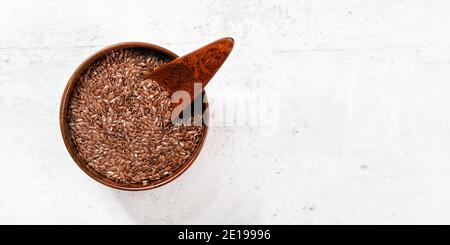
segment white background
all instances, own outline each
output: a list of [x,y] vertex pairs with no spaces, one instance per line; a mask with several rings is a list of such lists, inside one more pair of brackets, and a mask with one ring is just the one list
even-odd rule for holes
[[[171,1],[0,1],[0,224],[395,224],[450,223],[450,26],[450,0],[323,0]],[[280,96],[279,106],[272,115],[279,118],[277,133],[265,136],[259,128],[244,126],[212,127],[198,160],[188,171],[172,183],[156,190],[135,193],[115,190],[98,184],[82,172],[71,159],[61,139],[58,118],[59,102],[68,78],[80,63],[92,53],[107,45],[125,41],[143,41],[163,46],[181,55],[223,36],[235,37],[235,50],[206,90],[211,100],[236,93],[255,93],[268,90]],[[221,111],[224,104],[212,102],[212,110]]]

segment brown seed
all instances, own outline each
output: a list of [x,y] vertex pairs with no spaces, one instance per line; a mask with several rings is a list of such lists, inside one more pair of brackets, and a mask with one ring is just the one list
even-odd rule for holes
[[156,180],[169,177],[180,167],[189,160],[204,132],[204,126],[175,126],[170,122],[171,110],[169,93],[163,90],[157,82],[142,79],[144,73],[148,73],[165,62],[151,53],[137,49],[124,49],[109,53],[92,65],[80,78],[73,92],[69,108],[69,126],[72,139],[81,156],[90,168],[119,183],[137,183],[148,184]]

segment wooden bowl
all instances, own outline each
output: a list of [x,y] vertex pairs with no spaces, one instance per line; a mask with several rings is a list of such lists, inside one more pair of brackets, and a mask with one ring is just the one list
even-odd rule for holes
[[[130,184],[118,183],[104,176],[88,166],[84,159],[79,155],[74,143],[72,140],[68,124],[69,106],[73,90],[77,86],[77,82],[82,74],[96,61],[108,53],[115,50],[127,48],[137,48],[149,50],[154,52],[154,54],[169,61],[179,57],[171,51],[152,44],[139,42],[127,42],[112,45],[102,49],[89,57],[77,68],[70,78],[66,86],[61,100],[60,111],[60,128],[64,142],[69,153],[77,165],[88,175],[95,180],[107,186],[118,189],[133,191],[147,190],[159,187],[168,183],[174,180],[189,168],[194,162],[203,146],[207,134],[208,128],[205,124],[204,132],[198,144],[193,153],[186,163],[181,166],[170,175],[154,181],[149,182],[146,184]],[[204,111],[206,110],[205,120],[209,120],[209,114],[207,113],[208,103],[203,104]],[[206,96],[205,91],[202,95]]]

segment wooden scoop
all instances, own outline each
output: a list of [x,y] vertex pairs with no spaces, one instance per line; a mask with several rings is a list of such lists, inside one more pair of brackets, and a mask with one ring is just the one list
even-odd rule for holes
[[[161,66],[146,76],[146,78],[157,82],[172,95],[175,91],[185,91],[189,93],[192,102],[199,95],[227,58],[231,51],[234,45],[234,40],[231,38],[222,38],[188,54],[177,58],[176,59]],[[194,83],[202,83],[202,90],[198,91],[194,91]]]

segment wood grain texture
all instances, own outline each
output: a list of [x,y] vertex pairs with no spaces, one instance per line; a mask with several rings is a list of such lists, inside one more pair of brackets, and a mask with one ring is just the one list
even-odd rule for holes
[[[172,60],[177,58],[177,55],[167,49],[151,44],[139,42],[127,42],[108,46],[94,53],[79,65],[68,81],[61,99],[59,119],[61,132],[65,145],[72,158],[81,170],[98,182],[107,186],[121,190],[138,191],[153,189],[169,183],[178,177],[188,169],[193,163],[202,149],[209,128],[204,124],[205,130],[198,142],[199,146],[192,153],[192,157],[185,163],[173,172],[174,173],[166,178],[162,178],[156,181],[152,181],[145,185],[141,183],[128,183],[130,184],[116,182],[102,175],[89,167],[84,159],[80,155],[73,141],[72,142],[71,132],[68,125],[69,121],[68,117],[69,111],[70,100],[73,92],[81,75],[85,73],[90,66],[106,54],[118,49],[135,48],[145,49],[153,52],[161,58],[165,60]],[[208,109],[208,104],[204,102],[203,107]],[[209,114],[206,114],[204,118],[208,118]],[[205,92],[203,96],[207,96]]]
[[156,81],[170,93],[173,93],[177,91],[185,91],[189,93],[192,101],[198,96],[201,91],[194,91],[194,83],[201,83],[203,90],[208,83],[226,60],[233,48],[234,44],[234,40],[231,38],[222,38],[190,53],[163,65],[147,76],[148,78]]

